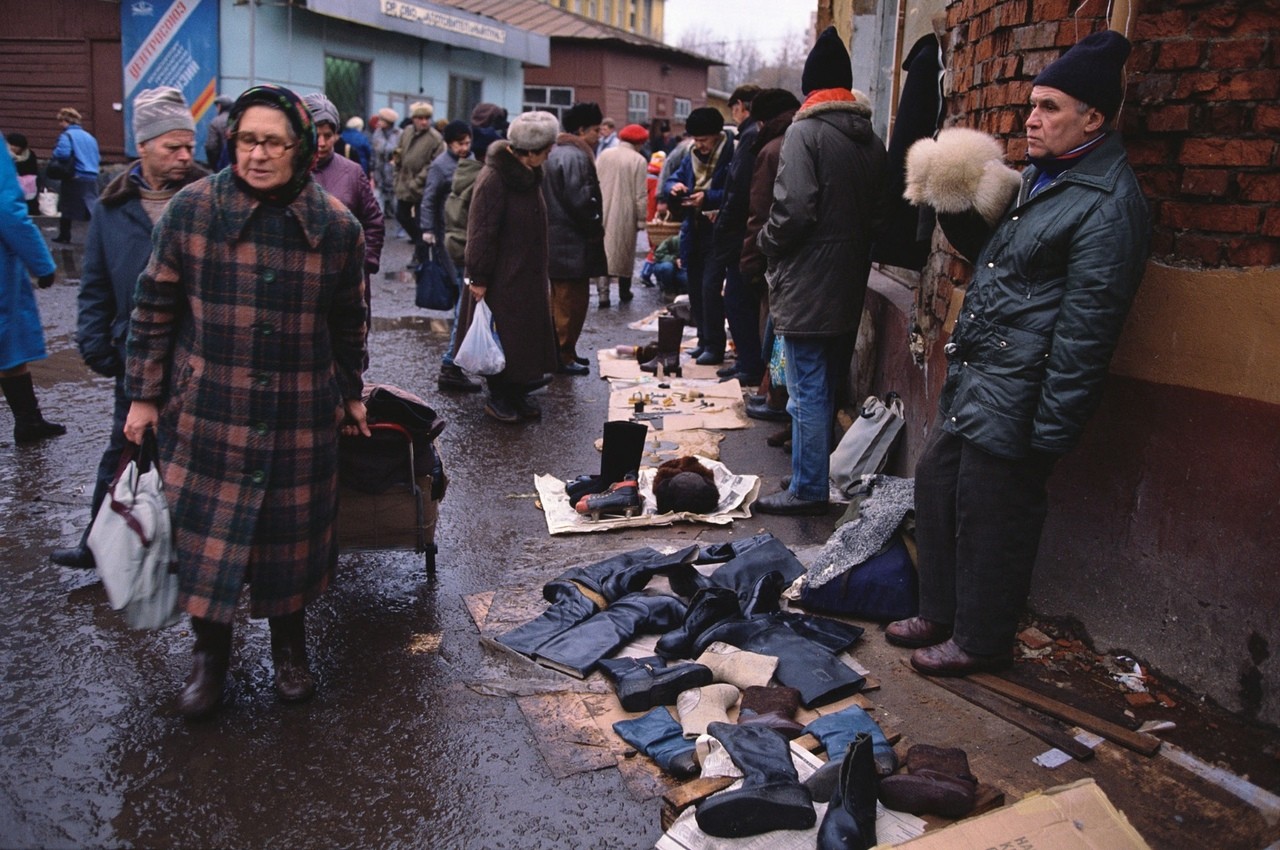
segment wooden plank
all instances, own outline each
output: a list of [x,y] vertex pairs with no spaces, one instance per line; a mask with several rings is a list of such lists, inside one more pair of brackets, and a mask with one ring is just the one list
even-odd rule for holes
[[674,788],[663,795],[661,814],[661,826],[664,831],[669,829],[674,821],[685,809],[710,795],[726,788],[737,780],[732,777],[719,777],[705,778],[699,777]]
[[1091,759],[1094,754],[1092,749],[1078,741],[1066,731],[1044,716],[1010,700],[962,678],[925,677],[937,685],[998,716],[1079,760]]
[[994,675],[985,672],[968,675],[969,680],[1029,707],[1062,721],[1073,724],[1144,755],[1152,756],[1160,749],[1162,741],[1154,736],[1128,729],[1070,705]]

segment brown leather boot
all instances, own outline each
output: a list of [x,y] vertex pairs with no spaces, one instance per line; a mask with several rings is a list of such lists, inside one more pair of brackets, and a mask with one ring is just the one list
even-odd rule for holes
[[305,634],[305,609],[287,615],[269,618],[273,664],[275,671],[275,686],[278,697],[285,702],[301,702],[310,699],[315,694],[315,683],[308,664]]
[[225,624],[202,618],[192,617],[192,628],[196,641],[193,651],[193,663],[182,690],[177,699],[177,707],[180,714],[189,719],[199,719],[211,715],[220,704],[230,659],[232,628],[230,624]]

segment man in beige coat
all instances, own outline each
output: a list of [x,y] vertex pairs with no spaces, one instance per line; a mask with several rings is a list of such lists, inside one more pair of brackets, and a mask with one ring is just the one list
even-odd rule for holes
[[610,305],[610,277],[618,277],[619,301],[626,302],[632,299],[631,282],[636,256],[636,238],[638,230],[644,225],[647,206],[647,162],[639,150],[648,140],[648,132],[640,124],[628,124],[618,134],[619,143],[599,154],[596,165],[602,193],[605,247],[608,275],[597,278],[598,306],[602,308]]

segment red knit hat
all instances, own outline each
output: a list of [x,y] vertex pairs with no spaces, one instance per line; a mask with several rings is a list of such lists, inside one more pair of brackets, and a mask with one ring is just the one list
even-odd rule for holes
[[639,124],[632,124],[625,125],[618,133],[619,140],[634,144],[643,144],[648,140],[649,134],[646,128]]

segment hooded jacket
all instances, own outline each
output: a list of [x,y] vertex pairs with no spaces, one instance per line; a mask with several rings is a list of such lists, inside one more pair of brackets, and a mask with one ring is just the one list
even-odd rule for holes
[[[1023,172],[1019,193],[984,239],[972,239],[975,216],[939,214],[939,219],[954,244],[977,262],[956,324],[947,347],[948,371],[940,399],[941,427],[994,454],[1010,458],[1027,457],[1032,451],[1061,455],[1077,443],[1085,423],[1096,407],[1114,350],[1144,270],[1150,246],[1149,211],[1118,134],[1112,133],[1100,146],[1033,197],[1029,194],[1040,173],[1034,165]],[[960,223],[971,227],[962,235]]]
[[833,100],[807,104],[798,110],[784,137],[770,214],[756,240],[768,263],[769,304],[776,334],[797,337],[824,337],[857,332],[870,268],[870,247],[884,204],[887,164],[886,147],[870,126],[870,108],[862,101]]

